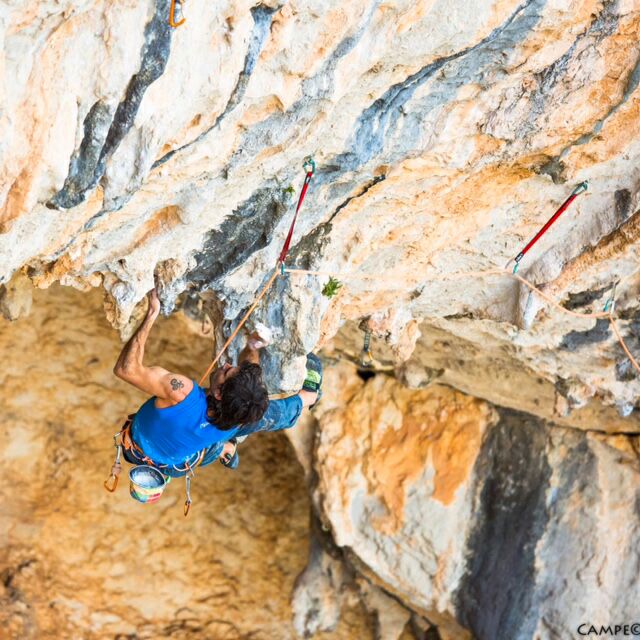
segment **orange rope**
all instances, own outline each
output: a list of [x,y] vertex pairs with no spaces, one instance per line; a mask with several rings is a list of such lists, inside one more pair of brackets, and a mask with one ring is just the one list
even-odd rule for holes
[[625,283],[633,277],[639,272],[640,272],[640,266],[633,271],[629,274],[620,280],[617,284],[617,286],[621,288]]
[[604,318],[609,316],[608,312],[603,312],[581,313],[572,311],[564,307],[531,283],[518,274],[507,272],[507,274],[513,277],[534,291],[550,304],[559,310],[571,316],[585,318],[596,318],[594,319]]
[[624,340],[621,335],[614,317],[610,312],[608,316],[612,328],[619,342],[629,359],[634,368],[640,373],[640,366],[629,350]]
[[[619,342],[635,369],[640,373],[640,366],[637,361],[632,355],[619,331],[614,317],[611,312],[577,312],[567,309],[536,286],[518,274],[505,269],[496,268],[484,270],[447,274],[440,274],[431,279],[432,281],[439,280],[453,280],[484,277],[491,275],[505,275],[518,281],[543,298],[546,302],[565,314],[575,317],[596,319],[607,318],[610,323]],[[203,384],[219,360],[251,315],[261,300],[271,287],[279,273],[281,266],[279,262],[271,277],[260,292],[257,297],[240,322],[218,353],[200,380],[199,385]],[[313,275],[335,277],[336,275],[329,272],[286,268],[284,272],[303,275]],[[352,274],[337,274],[340,278],[347,279],[353,278],[357,279],[372,280],[378,279],[378,276],[372,276]],[[637,272],[640,268],[624,279],[625,281]]]
[[[442,280],[453,280],[484,277],[490,275],[506,275],[519,281],[526,286],[540,295],[544,300],[564,313],[575,317],[588,318],[607,318],[609,314],[607,312],[585,313],[574,312],[564,307],[554,300],[540,289],[518,274],[504,269],[497,268],[478,271],[472,271],[448,274],[439,274],[432,278],[431,281]],[[337,277],[328,272],[293,269],[284,269],[288,273]],[[374,276],[351,274],[337,274],[338,278],[347,280],[351,278],[369,280],[377,280],[380,276]]]
[[575,312],[564,307],[539,288],[518,274],[507,270],[498,268],[499,269],[490,269],[479,271],[473,271],[454,274],[444,274],[437,276],[433,280],[463,279],[470,278],[478,278],[490,275],[505,275],[517,280],[539,295],[548,303],[562,312],[573,317],[598,319],[608,317],[608,312]]
[[278,265],[274,270],[272,275],[259,294],[254,302],[244,316],[237,327],[227,340],[216,356],[199,382],[200,387],[201,386],[213,369],[221,357],[255,309],[260,301],[270,288],[278,275],[280,269]]

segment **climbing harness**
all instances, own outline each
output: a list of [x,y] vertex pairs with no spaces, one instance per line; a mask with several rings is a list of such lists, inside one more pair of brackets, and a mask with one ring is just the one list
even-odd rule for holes
[[513,269],[513,273],[517,272],[520,262],[526,254],[548,230],[552,225],[564,212],[576,198],[579,195],[588,189],[588,181],[583,181],[575,188],[571,194],[563,203],[560,207],[538,232],[534,237],[514,259],[515,265]]
[[[192,501],[190,493],[191,481],[195,474],[195,469],[203,462],[207,449],[203,449],[181,465],[169,465],[157,463],[144,454],[144,452],[131,437],[131,427],[135,416],[133,414],[128,416],[121,430],[113,436],[116,454],[109,478],[104,483],[105,489],[112,493],[116,490],[122,468],[121,463],[121,457],[124,450],[128,452],[132,458],[140,463],[129,472],[130,486],[130,496],[140,502],[147,503],[157,502],[171,478],[168,472],[184,474],[186,485],[186,495],[184,515],[188,514]],[[156,483],[151,486],[146,486],[138,481],[135,476],[145,469],[151,469],[151,473],[158,473],[165,479],[163,484]]]
[[[176,28],[182,25],[186,20],[182,15],[182,5],[185,0],[171,0],[170,12],[169,19],[169,23],[171,27]],[[176,4],[180,5],[178,8],[178,12],[182,18],[176,22]]]
[[368,328],[365,332],[363,346],[362,350],[360,354],[360,365],[366,368],[371,368],[373,365],[373,356],[371,352],[370,345],[371,337],[372,333]]

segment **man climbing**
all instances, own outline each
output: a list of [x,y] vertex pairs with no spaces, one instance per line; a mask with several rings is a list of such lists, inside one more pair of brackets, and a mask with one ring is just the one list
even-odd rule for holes
[[114,368],[114,375],[152,396],[130,420],[123,433],[124,456],[132,464],[150,464],[158,468],[164,475],[181,476],[196,466],[206,465],[220,458],[222,463],[233,468],[237,466],[236,439],[258,431],[272,431],[293,427],[305,406],[312,406],[317,401],[322,378],[320,361],[311,354],[311,368],[302,390],[292,397],[269,402],[259,362],[259,350],[267,345],[265,340],[255,333],[250,336],[235,366],[226,364],[212,373],[208,392],[188,377],[157,366],[143,365],[145,345],[152,327],[160,311],[160,302],[154,289],[149,295],[149,306],[145,319],[123,349]]

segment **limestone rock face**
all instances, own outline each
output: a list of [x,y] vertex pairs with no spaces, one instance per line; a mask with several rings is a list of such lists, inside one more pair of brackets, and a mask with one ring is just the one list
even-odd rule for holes
[[348,390],[342,383],[350,364],[328,370],[326,383],[334,405],[317,410],[318,432],[314,456],[316,508],[351,565],[401,602],[436,625],[441,638],[520,639],[572,638],[581,623],[607,624],[612,619],[631,620],[640,593],[636,572],[640,539],[637,505],[640,494],[640,469],[637,437],[605,436],[564,428],[515,411],[500,409],[441,386],[412,391],[382,373]]
[[[100,318],[98,293],[86,294],[57,287],[35,295],[32,316],[1,324],[0,352],[6,365],[1,378],[3,441],[0,460],[8,481],[0,486],[0,622],[10,639],[106,638],[241,638],[277,639],[301,637],[388,640],[528,638],[571,637],[580,623],[631,619],[639,596],[636,567],[640,532],[637,521],[640,486],[637,436],[610,436],[562,426],[436,385],[411,390],[388,373],[358,376],[352,362],[326,359],[323,401],[290,432],[311,492],[311,528],[302,471],[281,436],[260,434],[243,443],[241,468],[234,474],[218,465],[197,471],[193,489],[195,504],[188,519],[182,518],[183,483],[174,480],[158,505],[141,506],[128,498],[125,479],[115,496],[101,488],[112,460],[111,434],[119,428],[119,420],[145,399],[110,375],[119,347],[115,332]],[[207,364],[211,340],[194,332],[193,322],[180,315],[160,322],[147,351],[150,359],[195,376]]]
[[487,335],[522,368],[551,385],[584,389],[557,402],[559,415],[585,404],[614,406],[623,417],[634,412],[640,380],[606,322],[560,315],[518,282],[503,276],[476,276],[450,281],[441,277],[505,265],[582,179],[591,185],[524,260],[520,272],[566,306],[581,312],[602,310],[616,280],[620,330],[634,352],[638,347],[638,276],[636,270],[640,90],[640,11],[635,0],[420,1],[270,2],[184,3],[187,22],[176,30],[168,26],[169,0],[76,2],[47,0],[40,2],[6,2],[0,12],[4,94],[0,175],[0,285],[22,268],[40,288],[57,281],[84,289],[101,285],[108,293],[107,316],[123,331],[138,302],[157,280],[167,312],[183,291],[189,298],[209,291],[231,323],[248,305],[274,265],[291,220],[305,155],[314,154],[318,166],[294,238],[289,264],[334,274],[346,284],[333,302],[319,295],[326,276],[291,275],[277,283],[259,314],[281,327],[283,343],[268,366],[279,387],[292,390],[301,382],[303,353],[335,334],[341,320],[376,316],[399,360],[409,358],[423,318],[481,347]]
[[[168,24],[170,0],[6,0],[0,7],[0,315],[0,351],[5,367],[1,413],[6,441],[0,456],[13,481],[0,489],[2,624],[18,637],[44,638],[85,632],[91,637],[283,638],[316,633],[342,637],[519,640],[573,637],[578,623],[633,619],[637,594],[638,407],[640,338],[640,6],[637,0],[265,0],[261,2],[188,0],[182,4],[186,22],[176,30]],[[213,345],[232,332],[276,267],[304,181],[303,160],[312,155],[316,165],[285,265],[251,318],[273,329],[273,342],[262,361],[270,392],[298,391],[308,351],[322,349],[328,366],[325,398],[289,435],[303,469],[275,442],[250,448],[256,467],[240,481],[222,473],[194,530],[180,538],[168,506],[144,513],[83,489],[100,485],[103,475],[90,465],[71,471],[78,450],[97,456],[119,418],[138,400],[109,377],[118,339],[99,314],[126,338],[144,313],[144,294],[156,285],[165,314],[184,311],[168,321],[160,353],[179,371],[204,370]],[[582,180],[590,184],[523,259],[515,278],[513,259]],[[254,584],[261,603],[283,590],[268,623],[256,619]],[[34,290],[55,286],[50,302],[28,320]],[[228,541],[225,526],[248,556],[215,555]],[[364,355],[363,331],[371,341],[372,368],[355,372]],[[129,571],[138,551],[144,555],[145,585]],[[343,285],[332,298],[321,292],[331,276]],[[309,536],[303,476],[310,491],[312,541]],[[249,490],[257,484],[278,487],[276,497]],[[240,484],[246,510],[226,493]]]

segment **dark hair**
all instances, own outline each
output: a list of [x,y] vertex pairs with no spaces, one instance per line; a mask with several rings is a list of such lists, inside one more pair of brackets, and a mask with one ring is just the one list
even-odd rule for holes
[[235,426],[252,423],[260,420],[266,411],[269,402],[267,390],[262,379],[262,371],[260,365],[246,362],[240,365],[238,372],[223,383],[220,390],[222,399],[218,400],[210,393],[208,397],[209,416],[211,421],[217,427],[223,430],[227,430]]

